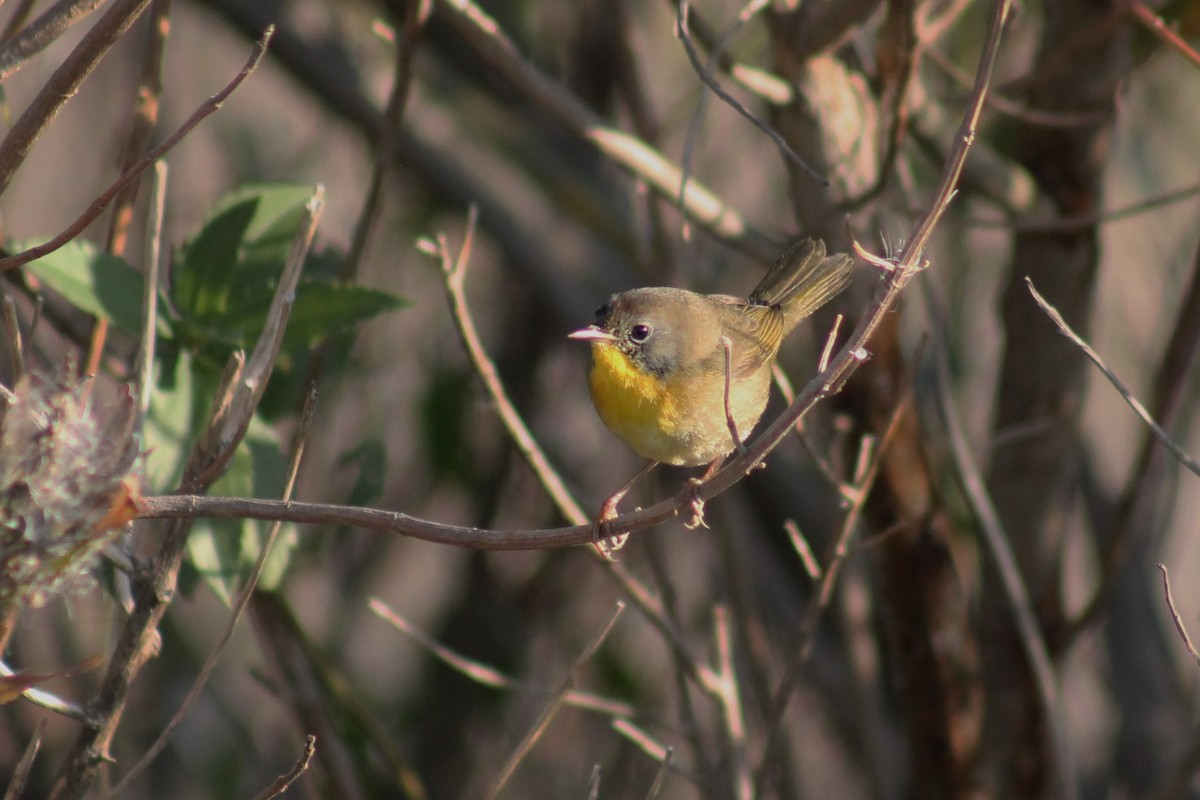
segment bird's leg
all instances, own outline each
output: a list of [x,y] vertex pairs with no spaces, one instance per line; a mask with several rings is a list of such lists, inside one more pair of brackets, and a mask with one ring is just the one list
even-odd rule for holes
[[692,515],[691,520],[684,526],[690,531],[702,526],[708,528],[704,518],[704,512],[705,500],[700,497],[699,491],[702,485],[715,475],[725,460],[725,456],[720,456],[708,465],[704,474],[698,478],[690,478],[684,490],[687,494]]
[[725,379],[724,384],[724,408],[727,425],[736,449],[740,454],[746,451],[739,433],[732,413],[731,404],[732,362],[732,345],[729,337],[722,335],[721,340],[724,352]]
[[592,546],[607,560],[615,560],[614,553],[623,547],[629,535],[628,532],[614,536],[605,536],[604,532],[608,522],[618,516],[617,508],[620,502],[637,481],[653,469],[659,462],[650,460],[625,484],[606,500],[602,505],[598,516],[593,525],[593,537]]

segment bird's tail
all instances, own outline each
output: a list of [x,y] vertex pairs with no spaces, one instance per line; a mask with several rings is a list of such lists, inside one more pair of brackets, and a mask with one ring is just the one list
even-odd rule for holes
[[785,330],[789,330],[843,290],[850,282],[853,259],[845,253],[826,257],[826,245],[820,240],[807,238],[791,246],[775,263],[750,295],[752,302],[782,307],[785,320]]

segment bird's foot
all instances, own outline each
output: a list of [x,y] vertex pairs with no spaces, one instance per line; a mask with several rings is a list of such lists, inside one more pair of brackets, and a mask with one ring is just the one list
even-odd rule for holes
[[624,546],[629,537],[629,532],[613,535],[607,535],[608,523],[619,515],[616,507],[626,492],[622,491],[607,499],[601,507],[599,514],[593,524],[591,545],[605,560],[616,562],[615,553]]
[[690,478],[682,492],[687,496],[688,506],[691,512],[690,522],[685,523],[685,529],[694,530],[700,527],[709,528],[704,516],[705,499],[699,494],[705,479]]

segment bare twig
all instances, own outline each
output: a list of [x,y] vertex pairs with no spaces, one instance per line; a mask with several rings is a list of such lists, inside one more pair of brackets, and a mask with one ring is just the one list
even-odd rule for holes
[[168,170],[165,161],[156,162],[149,204],[149,219],[146,231],[146,237],[143,306],[143,327],[135,372],[138,382],[140,416],[144,419],[149,407],[151,397],[157,324],[157,308],[161,254],[162,230],[165,213],[165,199]]
[[[497,75],[517,89],[523,97],[573,134],[588,142],[607,157],[669,199],[678,198],[684,184],[680,169],[640,139],[614,129],[524,59],[496,21],[470,0],[442,0],[438,7],[449,12],[442,16],[454,34],[475,50]],[[765,259],[774,258],[777,248],[771,238],[751,228],[743,215],[723,202],[717,195],[689,180],[683,194],[683,209],[687,216],[731,244]]]
[[[705,777],[698,781],[702,798],[712,798],[712,791],[708,788],[715,784],[710,775],[714,761],[701,734],[703,729],[698,719],[689,684],[689,665],[685,663],[688,655],[678,647],[672,650],[672,676],[677,698],[680,719],[691,750],[692,759]],[[655,537],[646,537],[645,551],[650,569],[661,596],[661,605],[664,615],[675,628],[682,628],[679,612],[678,594],[667,568],[668,559],[664,556],[662,542]],[[714,690],[718,680],[714,672],[710,683]],[[644,746],[638,745],[655,757],[659,750],[652,751]]]
[[[187,717],[207,683],[210,676],[233,633],[255,589],[282,524],[277,520],[270,526],[255,563],[246,578],[228,617],[225,627],[207,656],[193,683],[176,712],[153,743],[121,779],[105,796],[106,800],[120,795],[130,783],[142,774],[165,747],[173,734]],[[303,455],[309,427],[316,402],[316,393],[314,388],[307,394],[297,429],[292,442],[291,455],[282,495],[284,503],[290,500]]]
[[826,566],[815,596],[809,600],[792,653],[787,662],[770,706],[762,757],[755,774],[756,785],[761,793],[773,768],[783,733],[785,712],[813,649],[817,627],[832,598],[834,589],[844,563],[850,552],[849,543],[858,526],[868,496],[881,468],[886,450],[901,422],[912,406],[911,390],[900,400],[877,447],[872,447],[872,456],[868,461],[860,458],[854,485],[843,489],[843,494],[850,503],[838,533],[831,543],[825,560]]
[[[444,236],[439,236],[437,245],[427,242],[417,244],[420,250],[437,258],[441,267],[453,318],[468,356],[490,396],[503,424],[552,501],[567,520],[577,526],[572,530],[587,530],[586,544],[595,545],[593,524],[569,491],[510,400],[494,365],[484,349],[466,301],[465,282],[477,216],[473,206],[468,215],[466,236],[457,258],[451,256]],[[606,568],[606,574],[659,631],[669,643],[679,659],[686,663],[688,674],[703,686],[711,684],[712,673],[692,657],[677,626],[667,619],[660,605],[640,582],[622,566],[601,555],[600,561]]]
[[592,658],[611,632],[625,607],[624,602],[618,602],[613,613],[597,634],[575,661],[556,696],[545,706],[534,724],[510,756],[487,795],[491,799],[497,797],[509,780],[517,767],[548,726],[562,704],[566,695],[573,689],[584,667]]
[[[135,109],[120,161],[120,173],[128,172],[143,157],[159,116],[163,84],[162,75],[166,43],[170,30],[170,12],[171,0],[154,0],[149,11],[149,30],[142,65],[142,78],[136,92]],[[114,201],[107,239],[106,249],[114,255],[125,256],[128,229],[133,219],[133,208],[139,185],[133,181],[125,187]]]
[[742,452],[745,448],[734,417],[731,406],[732,362],[732,345],[728,336],[722,335],[721,342],[724,353],[724,391],[723,396],[724,410],[727,426],[736,450]]
[[815,581],[820,580],[822,573],[821,568],[807,541],[794,520],[789,519],[784,522],[785,530],[804,567],[806,574]]
[[585,800],[599,800],[600,779],[602,772],[600,764],[596,762],[593,766],[589,779],[585,794]]
[[[1145,427],[1133,467],[1117,500],[1108,529],[1101,561],[1101,576],[1092,597],[1069,624],[1057,644],[1065,646],[1090,625],[1101,612],[1120,568],[1127,560],[1136,528],[1135,516],[1144,499],[1157,485],[1155,463],[1160,452],[1153,429]],[[1181,304],[1171,327],[1171,334],[1154,374],[1150,403],[1152,416],[1164,426],[1174,425],[1184,407],[1185,391],[1200,353],[1200,248],[1196,248],[1187,287],[1183,292]]]
[[1178,461],[1195,474],[1200,476],[1200,464],[1191,456],[1164,430],[1157,423],[1143,405],[1127,388],[1090,345],[1075,333],[1055,308],[1038,293],[1028,276],[1026,282],[1036,302],[1051,319],[1063,334],[1076,344],[1087,357],[1091,360],[1127,403]]
[[22,756],[13,769],[4,795],[2,800],[19,800],[22,796],[34,761],[42,743],[48,718],[43,715],[39,720]]
[[1120,207],[1047,219],[1039,219],[1020,217],[1008,219],[987,219],[967,216],[964,221],[968,224],[979,227],[1009,230],[1020,233],[1066,233],[1094,228],[1099,225],[1129,218],[1193,198],[1200,194],[1200,183],[1193,184]]
[[1181,55],[1195,67],[1200,67],[1200,54],[1194,49],[1178,34],[1169,27],[1154,11],[1138,0],[1125,0],[1122,4],[1128,13],[1152,34]]
[[1165,599],[1173,619],[1174,624],[1190,655],[1200,666],[1200,652],[1198,652],[1191,639],[1174,602],[1167,567],[1160,563],[1156,565],[1161,573],[1162,577]]
[[[120,192],[180,141],[198,124],[217,110],[234,90],[254,71],[266,50],[274,31],[274,27],[269,27],[258,42],[250,59],[235,78],[219,92],[208,99],[170,136],[150,151],[133,167],[122,175],[81,214],[79,218],[58,235],[43,244],[0,260],[0,272],[15,268],[55,251],[80,234],[91,222],[95,220]],[[3,146],[0,144],[0,157],[3,157]],[[0,183],[0,192],[4,184]]]
[[101,6],[105,0],[61,0],[24,28],[17,35],[5,40],[0,50],[0,83],[19,70],[32,56],[43,50],[56,40],[75,23],[81,20]]
[[452,316],[467,354],[495,404],[497,413],[521,453],[551,499],[566,518],[581,523],[588,518],[581,506],[575,501],[508,397],[494,364],[484,350],[466,300],[465,282],[478,215],[472,206],[468,213],[466,233],[457,258],[451,256],[445,237],[439,235],[436,247],[429,243],[418,246],[422,251],[437,258],[442,270],[447,297],[451,307]]
[[953,458],[964,493],[979,525],[987,552],[991,555],[1013,615],[1021,646],[1032,674],[1043,713],[1050,729],[1055,755],[1060,797],[1076,798],[1078,793],[1073,776],[1073,761],[1052,662],[1026,586],[1000,517],[991,499],[981,472],[968,444],[964,427],[949,396],[949,375],[944,350],[939,347],[937,362],[939,386],[936,396],[950,441]]
[[421,30],[430,10],[429,0],[414,1],[405,4],[401,30],[393,44],[395,61],[392,90],[376,142],[376,155],[369,187],[352,237],[351,244],[341,268],[341,277],[347,281],[356,275],[366,252],[371,234],[382,210],[383,189],[390,170],[393,166],[412,77],[411,66]]
[[[85,795],[100,763],[107,758],[108,749],[126,705],[135,678],[154,650],[158,625],[174,593],[191,524],[184,518],[167,525],[155,560],[151,566],[139,566],[133,577],[135,603],[118,637],[105,679],[90,709],[90,718],[79,734],[51,796],[53,800],[73,800]],[[274,364],[295,293],[296,283],[320,213],[322,190],[318,187],[299,226],[263,328],[250,360],[242,367],[238,358],[231,358],[208,423],[188,458],[180,484],[182,491],[204,491],[216,479],[246,430]]]
[[688,27],[690,3],[684,0],[679,5],[677,20],[677,31],[693,69],[704,84],[710,88],[712,92],[768,137],[778,148],[782,156],[823,186],[829,187],[829,181],[821,176],[797,155],[780,134],[769,125],[759,119],[747,109],[735,98],[725,91],[712,75],[713,65],[724,47],[718,47],[710,57],[710,65],[706,67],[700,60],[692,41]]
[[[490,666],[469,658],[445,646],[414,626],[379,599],[373,598],[367,603],[374,613],[423,647],[445,665],[479,684],[497,689],[503,689],[552,698],[556,690],[519,681]],[[636,716],[637,710],[634,706],[588,692],[572,689],[562,698],[565,705],[618,718]]]
[[719,605],[714,608],[714,635],[720,685],[720,690],[717,695],[722,709],[725,730],[730,749],[733,786],[733,796],[741,800],[750,800],[754,796],[753,781],[749,766],[746,735],[746,724],[740,697],[740,688],[734,666],[730,632],[726,609]]
[[[729,31],[724,36],[720,36],[708,25],[694,7],[689,12],[689,28],[696,41],[715,56],[716,64],[736,82],[746,90],[777,106],[786,106],[794,101],[796,94],[794,89],[786,80],[761,68],[737,61],[729,53],[726,47]],[[678,8],[682,0],[670,0]],[[739,18],[745,16],[744,12]]]
[[34,142],[67,101],[76,94],[78,88],[112,46],[118,41],[143,11],[151,0],[118,0],[88,32],[67,58],[54,72],[11,129],[0,145],[0,197],[6,191],[16,171],[24,161]]
[[646,794],[645,800],[656,800],[662,788],[665,783],[665,779],[670,770],[674,753],[673,748],[667,747],[660,762],[660,766],[656,773],[653,781]]
[[310,733],[306,738],[302,755],[288,771],[277,778],[271,785],[255,796],[254,800],[272,800],[284,794],[291,785],[307,770],[316,750],[316,737]]

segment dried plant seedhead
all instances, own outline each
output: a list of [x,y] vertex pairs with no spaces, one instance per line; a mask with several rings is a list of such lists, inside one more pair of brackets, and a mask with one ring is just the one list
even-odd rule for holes
[[140,447],[132,431],[136,407],[128,392],[110,402],[91,401],[86,380],[72,383],[32,376],[22,377],[0,417],[0,608],[19,602],[41,603],[48,593],[90,584],[87,572],[95,556],[136,513],[140,500],[137,477],[132,472]]

